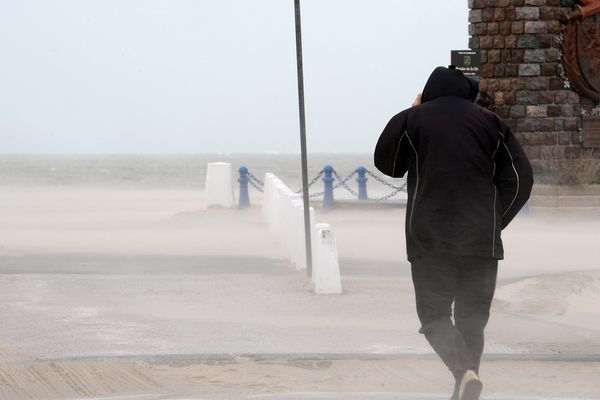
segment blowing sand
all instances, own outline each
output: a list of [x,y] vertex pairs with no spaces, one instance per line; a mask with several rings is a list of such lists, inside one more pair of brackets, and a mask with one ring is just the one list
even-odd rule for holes
[[600,304],[600,271],[577,272],[543,275],[524,279],[514,283],[502,286],[496,293],[495,300],[497,308],[504,311],[525,316],[529,316],[585,329],[600,330],[600,313],[598,308]]
[[[342,296],[317,296],[312,294],[304,272],[289,268],[280,242],[268,233],[257,206],[245,211],[202,209],[202,190],[121,189],[72,187],[15,187],[1,187],[0,217],[0,399],[70,399],[145,394],[215,398],[238,398],[271,393],[314,392],[391,392],[402,398],[445,398],[451,389],[448,374],[418,333],[408,266],[404,256],[403,209],[348,208],[317,216],[318,221],[329,222],[336,231],[344,291]],[[486,356],[482,373],[488,398],[600,398],[600,380],[600,251],[597,244],[600,227],[600,210],[533,209],[528,215],[519,217],[503,235],[507,257],[500,265],[498,289],[487,333]]]

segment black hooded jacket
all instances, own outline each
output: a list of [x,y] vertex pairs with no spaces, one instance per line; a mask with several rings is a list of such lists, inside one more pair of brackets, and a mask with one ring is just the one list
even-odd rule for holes
[[432,253],[503,258],[501,230],[506,227],[529,198],[533,182],[531,166],[521,146],[505,123],[495,114],[472,103],[477,92],[477,85],[457,70],[440,67],[433,71],[423,91],[421,104],[403,111],[393,117],[386,126],[377,143],[374,156],[375,166],[384,174],[394,177],[403,177],[408,170],[407,184],[408,194],[406,225],[407,252],[409,261],[422,254]]

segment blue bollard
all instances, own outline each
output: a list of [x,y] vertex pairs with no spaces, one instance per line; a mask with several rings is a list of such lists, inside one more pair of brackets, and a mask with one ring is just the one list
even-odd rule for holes
[[248,189],[248,183],[250,179],[248,176],[248,171],[247,167],[243,166],[239,168],[239,174],[240,176],[238,180],[240,184],[239,197],[238,209],[242,209],[250,207],[250,203]]
[[330,211],[333,207],[334,198],[333,197],[333,183],[335,179],[332,175],[333,175],[333,166],[327,165],[323,168],[324,176],[322,179],[324,183],[324,193],[323,202],[321,207],[321,211],[324,212]]
[[365,175],[366,175],[366,168],[365,168],[361,166],[356,171],[358,174],[357,183],[358,181],[358,200],[368,200],[367,192],[367,188],[366,184],[368,180]]

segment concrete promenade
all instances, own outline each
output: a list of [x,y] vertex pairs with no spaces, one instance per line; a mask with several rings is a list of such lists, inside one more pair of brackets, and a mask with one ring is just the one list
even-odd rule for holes
[[[331,223],[337,234],[344,295],[335,296],[313,295],[305,273],[288,267],[277,239],[269,235],[256,208],[241,212],[230,210],[198,211],[196,193],[112,193],[99,199],[99,192],[51,192],[42,205],[33,197],[5,191],[0,203],[2,245],[0,251],[0,399],[313,399],[448,399],[452,384],[448,372],[432,353],[418,329],[408,263],[404,260],[403,209],[345,209],[318,216],[318,220]],[[556,317],[501,302],[495,304],[487,331],[486,358],[481,374],[485,384],[484,399],[594,399],[600,391],[600,332],[592,326],[581,326],[570,308]],[[538,289],[552,281],[553,298],[564,298],[557,285],[573,274],[594,270],[594,235],[600,227],[597,211],[583,210],[581,215],[567,211],[548,217],[545,211],[521,218],[504,237],[511,258],[502,263],[499,288],[532,278],[560,275],[560,279],[541,283]],[[592,273],[578,287],[591,299],[595,292],[585,286]],[[564,263],[575,252],[581,256]],[[563,321],[561,315],[576,318]]]
[[[303,272],[292,271],[281,260],[216,256],[181,256],[175,257],[62,255],[3,257],[0,272],[3,323],[0,332],[4,344],[0,366],[0,399],[105,398],[112,393],[144,396],[123,399],[309,399],[444,399],[451,388],[448,373],[428,348],[418,329],[406,264],[372,263],[342,259],[344,296],[319,296],[312,294]],[[594,377],[600,372],[600,343],[598,333],[497,312],[490,321],[486,360],[482,373],[488,399],[543,399],[591,398],[600,385]],[[546,332],[537,342],[535,332]],[[571,349],[572,354],[560,354],[561,349]],[[521,326],[516,336],[514,326]]]

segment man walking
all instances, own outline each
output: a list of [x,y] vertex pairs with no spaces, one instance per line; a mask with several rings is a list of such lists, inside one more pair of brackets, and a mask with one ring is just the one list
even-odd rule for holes
[[[405,226],[408,258],[410,263],[415,291],[417,313],[422,325],[420,329],[434,350],[453,373],[456,383],[452,399],[478,400],[482,387],[478,374],[484,343],[483,331],[489,317],[489,311],[496,284],[498,260],[503,259],[501,232],[517,214],[529,197],[533,182],[531,167],[522,148],[506,124],[495,114],[472,103],[478,92],[478,84],[453,68],[437,67],[426,82],[419,104],[395,115],[386,126],[377,143],[374,156],[375,166],[386,175],[400,178],[407,172],[408,201]],[[451,318],[454,310],[454,324]]]

